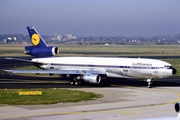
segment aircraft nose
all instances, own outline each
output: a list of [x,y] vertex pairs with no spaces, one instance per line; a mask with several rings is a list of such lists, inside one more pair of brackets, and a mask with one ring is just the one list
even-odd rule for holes
[[172,73],[174,76],[177,72],[178,71],[174,68],[172,68]]

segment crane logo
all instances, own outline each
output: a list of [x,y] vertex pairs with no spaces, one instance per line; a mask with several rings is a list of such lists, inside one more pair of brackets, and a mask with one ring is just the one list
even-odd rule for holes
[[39,44],[40,40],[40,38],[38,34],[33,34],[31,38],[32,44],[36,46],[37,45]]

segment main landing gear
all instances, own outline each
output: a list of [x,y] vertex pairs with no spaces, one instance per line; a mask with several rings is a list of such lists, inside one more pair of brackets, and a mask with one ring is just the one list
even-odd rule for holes
[[79,76],[73,76],[73,80],[69,83],[72,85],[77,85],[81,84],[81,80],[80,82],[81,77]]
[[152,88],[153,86],[152,87],[153,82],[152,79],[146,79],[146,82],[148,82],[148,88]]
[[78,81],[71,81],[70,84],[73,85],[79,85],[81,83]]

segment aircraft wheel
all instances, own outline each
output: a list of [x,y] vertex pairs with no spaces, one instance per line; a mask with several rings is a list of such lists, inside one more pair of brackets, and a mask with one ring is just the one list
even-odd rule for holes
[[79,84],[78,81],[75,81],[74,85],[78,85]]
[[72,81],[69,83],[72,85],[74,85],[74,82]]

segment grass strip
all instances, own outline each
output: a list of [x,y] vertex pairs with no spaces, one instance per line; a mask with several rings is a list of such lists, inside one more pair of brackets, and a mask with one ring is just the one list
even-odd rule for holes
[[[98,98],[102,97],[102,95],[93,93],[91,92],[86,92],[77,90],[59,89],[47,88],[49,89],[35,89],[37,90],[29,89],[0,89],[0,104],[17,105],[32,105],[49,104],[63,103],[70,102],[76,102],[83,101],[94,100]],[[19,95],[19,91],[37,91],[35,90],[42,91],[42,95]]]

